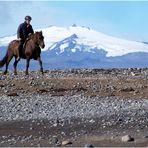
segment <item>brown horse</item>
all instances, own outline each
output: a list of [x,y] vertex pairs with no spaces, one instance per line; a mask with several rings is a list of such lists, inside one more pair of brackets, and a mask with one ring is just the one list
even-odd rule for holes
[[40,70],[42,73],[43,75],[43,70],[41,58],[40,56],[41,52],[41,48],[44,48],[45,46],[44,42],[44,38],[42,34],[42,31],[38,32],[34,32],[36,33],[30,35],[26,42],[24,46],[24,51],[21,53],[19,53],[19,49],[18,49],[20,42],[19,40],[14,40],[9,43],[6,55],[5,56],[0,62],[0,67],[3,67],[6,63],[6,68],[4,72],[5,75],[7,72],[8,67],[9,63],[13,57],[15,57],[15,61],[13,65],[14,67],[14,74],[17,75],[17,71],[16,69],[18,61],[19,63],[20,58],[26,59],[26,75],[28,75],[28,71],[30,59],[38,60],[40,65]]

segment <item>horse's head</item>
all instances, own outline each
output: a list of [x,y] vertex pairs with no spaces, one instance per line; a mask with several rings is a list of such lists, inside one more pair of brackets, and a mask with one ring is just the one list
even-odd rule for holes
[[36,40],[37,44],[42,48],[46,47],[45,46],[44,42],[44,38],[42,34],[42,31],[38,32],[35,32]]

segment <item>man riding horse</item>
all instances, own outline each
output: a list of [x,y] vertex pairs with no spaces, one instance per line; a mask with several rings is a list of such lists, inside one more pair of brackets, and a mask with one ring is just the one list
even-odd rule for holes
[[25,42],[29,35],[30,34],[34,33],[34,31],[31,24],[30,23],[32,19],[31,16],[26,16],[25,19],[24,23],[21,23],[18,28],[17,33],[17,37],[20,42],[19,47],[19,58],[22,54],[23,56],[23,47]]
[[[6,54],[0,62],[0,68],[6,65],[6,70],[5,68],[4,74],[8,74],[7,73],[9,62],[13,59],[11,58],[15,57],[15,60],[13,65],[14,67],[14,72],[15,76],[17,73],[17,69],[16,71],[17,64],[21,58],[26,59],[26,75],[28,75],[28,73],[29,63],[31,59],[38,60],[40,65],[40,70],[42,73],[43,75],[43,70],[41,56],[40,57],[41,52],[41,48],[44,48],[45,46],[44,41],[44,37],[42,33],[42,31],[38,31],[34,33],[34,32],[31,25],[30,24],[31,18],[30,16],[26,16],[25,18],[25,22],[19,25],[17,33],[17,38],[19,39],[11,41],[8,46]],[[28,34],[32,33],[31,34],[31,35]],[[28,37],[28,41],[27,39]],[[25,46],[24,44],[25,42]]]

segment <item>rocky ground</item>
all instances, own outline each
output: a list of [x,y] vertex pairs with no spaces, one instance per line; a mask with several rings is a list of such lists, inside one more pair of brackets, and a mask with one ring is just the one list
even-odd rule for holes
[[25,75],[24,71],[19,71],[17,77],[11,72],[6,75],[0,74],[0,146],[67,146],[91,147],[92,146],[96,147],[100,146],[148,146],[148,68],[139,69],[141,68],[130,68],[128,69],[78,69],[56,70],[46,70],[43,76],[39,71],[30,71],[29,76]]

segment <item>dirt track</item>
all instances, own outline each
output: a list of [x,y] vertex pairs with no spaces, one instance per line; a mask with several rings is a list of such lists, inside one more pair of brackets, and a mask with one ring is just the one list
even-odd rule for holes
[[[32,71],[29,76],[25,76],[23,71],[19,72],[17,76],[14,76],[11,72],[4,77],[1,73],[0,82],[0,104],[1,104],[0,108],[1,112],[0,117],[0,146],[62,146],[62,141],[69,139],[72,143],[67,146],[84,146],[87,144],[91,144],[94,146],[148,146],[148,125],[148,110],[147,112],[148,104],[148,69],[93,69],[59,70],[45,71],[43,77],[38,71]],[[120,138],[125,135],[131,135],[134,139],[134,141],[122,143]]]

